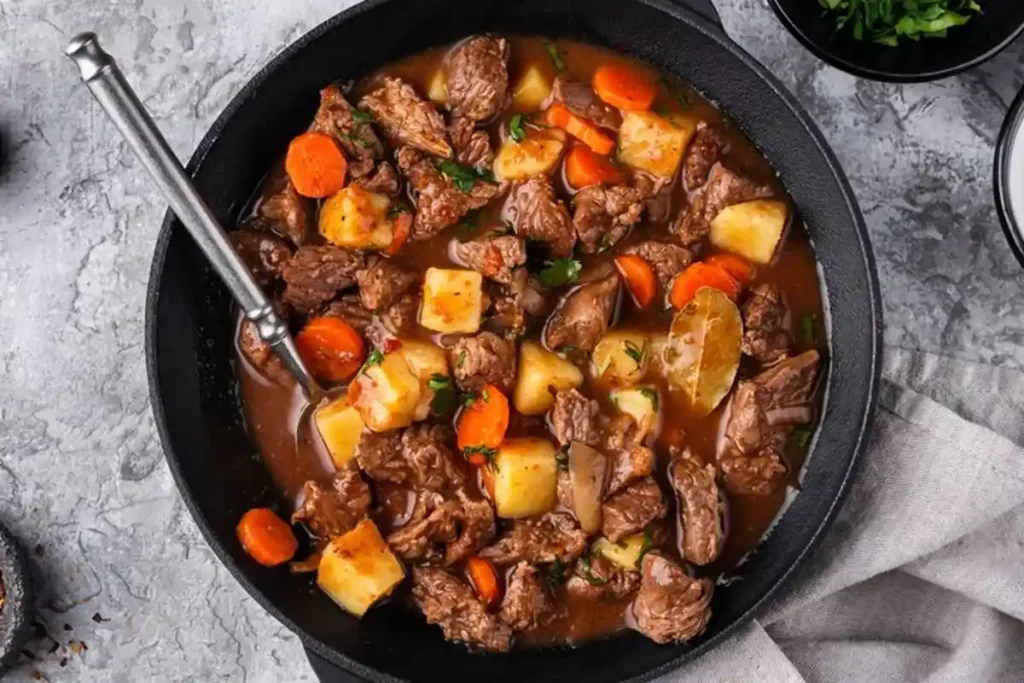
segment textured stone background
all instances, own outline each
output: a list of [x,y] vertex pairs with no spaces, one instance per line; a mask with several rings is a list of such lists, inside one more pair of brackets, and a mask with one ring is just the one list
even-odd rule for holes
[[[47,655],[48,640],[32,644],[41,661],[27,661],[7,678],[19,683],[43,672],[51,681],[311,680],[298,641],[249,599],[217,562],[186,513],[164,464],[149,408],[142,350],[144,297],[151,253],[164,205],[76,77],[61,51],[73,32],[97,29],[180,156],[187,157],[231,95],[269,58],[314,25],[352,3],[348,0],[217,0],[0,0],[0,133],[4,150],[0,180],[0,518],[38,554],[42,619],[63,647]],[[887,342],[998,364],[1024,365],[1024,302],[1020,269],[1005,246],[990,198],[993,145],[1008,104],[1024,77],[1021,42],[976,72],[934,84],[898,86],[860,81],[821,64],[787,35],[761,0],[717,0],[728,32],[785,81],[821,126],[848,173],[867,217],[882,280]],[[66,645],[75,638],[89,647],[77,655]]]

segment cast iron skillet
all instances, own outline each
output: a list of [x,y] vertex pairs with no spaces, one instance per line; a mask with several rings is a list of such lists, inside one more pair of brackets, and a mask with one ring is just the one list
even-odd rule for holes
[[511,3],[447,0],[420,2],[372,0],[332,18],[287,49],[249,83],[215,123],[188,166],[201,193],[224,224],[235,221],[266,170],[283,153],[290,138],[306,128],[316,108],[319,88],[333,80],[352,79],[399,57],[483,31],[566,36],[593,42],[635,55],[682,76],[722,105],[763,151],[789,189],[811,232],[824,277],[831,343],[824,414],[803,479],[804,487],[767,540],[737,572],[740,579],[717,592],[713,617],[704,636],[688,646],[660,646],[634,633],[573,649],[520,651],[505,655],[471,655],[463,646],[444,642],[438,630],[399,604],[373,608],[362,621],[346,616],[306,578],[259,567],[246,556],[235,539],[234,527],[243,512],[254,505],[278,506],[279,498],[245,431],[231,363],[234,322],[231,300],[180,224],[169,214],[156,248],[147,307],[147,357],[153,408],[170,468],[193,515],[214,551],[255,599],[294,632],[311,651],[345,670],[371,681],[485,680],[490,681],[641,681],[674,668],[706,651],[751,617],[821,537],[838,508],[866,436],[878,385],[881,318],[877,277],[863,221],[839,164],[807,115],[775,79],[708,21],[666,0],[521,0]]

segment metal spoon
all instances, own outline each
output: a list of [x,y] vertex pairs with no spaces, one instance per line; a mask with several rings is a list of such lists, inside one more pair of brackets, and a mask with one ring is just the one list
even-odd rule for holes
[[156,182],[163,195],[241,307],[245,317],[255,324],[261,339],[270,346],[293,375],[311,403],[316,405],[326,393],[315,381],[302,360],[285,324],[277,315],[270,299],[265,295],[233,248],[224,230],[192,184],[190,179],[112,57],[102,49],[95,34],[88,32],[73,37],[65,52],[79,68],[81,77],[95,98]]

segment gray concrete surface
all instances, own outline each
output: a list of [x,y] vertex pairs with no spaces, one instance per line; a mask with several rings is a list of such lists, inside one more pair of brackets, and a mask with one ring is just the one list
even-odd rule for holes
[[[163,461],[148,403],[142,344],[144,297],[151,253],[164,205],[61,55],[67,37],[83,29],[98,29],[180,155],[187,156],[233,93],[282,47],[351,1],[141,0],[0,0],[0,132],[5,150],[0,179],[0,519],[34,548],[42,585],[41,617],[61,649],[48,654],[49,641],[34,641],[35,662],[27,660],[5,680],[21,683],[43,675],[51,681],[311,681],[298,640],[258,607],[215,560],[180,501]],[[853,183],[870,228],[883,286],[887,342],[997,364],[1024,365],[1024,294],[1020,269],[1005,246],[990,199],[993,144],[1007,106],[1024,77],[1021,42],[979,70],[939,83],[899,86],[860,81],[821,64],[785,32],[762,0],[718,0],[727,31],[791,87],[822,128]],[[85,641],[88,650],[72,649],[71,641]]]

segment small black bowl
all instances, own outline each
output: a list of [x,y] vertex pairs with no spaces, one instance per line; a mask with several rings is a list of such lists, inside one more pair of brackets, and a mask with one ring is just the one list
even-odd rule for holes
[[0,524],[0,583],[3,587],[4,595],[3,602],[0,606],[0,676],[17,661],[23,648],[29,637],[32,618],[33,595],[28,557],[12,534]]
[[950,76],[980,64],[996,55],[1024,30],[1024,2],[1008,0],[979,0],[983,12],[972,17],[967,24],[949,30],[947,37],[914,41],[902,39],[897,47],[886,47],[867,40],[856,41],[848,27],[837,32],[833,13],[825,15],[817,0],[768,0],[775,12],[790,32],[814,54],[837,68],[858,76],[874,80],[896,82],[918,82],[934,80]]
[[1024,183],[1024,123],[1024,88],[1015,98],[1004,121],[996,144],[993,185],[995,196],[995,203],[1002,226],[1012,251],[1020,263],[1024,267],[1024,186],[1015,205],[1011,199],[1012,181]]

